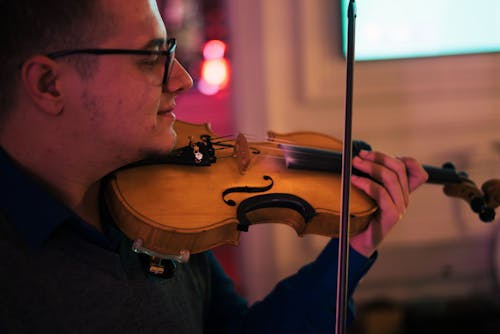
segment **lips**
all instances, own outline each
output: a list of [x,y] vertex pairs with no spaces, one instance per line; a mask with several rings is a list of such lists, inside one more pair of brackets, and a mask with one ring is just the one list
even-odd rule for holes
[[165,115],[171,113],[175,109],[176,105],[174,104],[172,105],[171,105],[164,109],[160,110],[159,110],[157,114],[161,116],[161,115]]
[[167,110],[162,110],[157,112],[157,116],[158,115],[160,116],[165,115],[169,113],[173,111],[170,109]]

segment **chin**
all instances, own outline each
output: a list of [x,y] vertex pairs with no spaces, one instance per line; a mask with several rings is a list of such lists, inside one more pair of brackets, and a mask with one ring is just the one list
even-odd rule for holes
[[157,147],[157,154],[160,155],[164,155],[170,153],[174,148],[176,143],[177,137],[175,131],[171,128],[169,132],[169,135],[163,139],[161,141],[156,147]]
[[165,149],[168,150],[168,153],[172,151],[174,148],[176,144],[177,140],[177,134],[172,125],[169,129],[168,133],[169,133],[168,139],[167,139],[164,141],[165,145]]
[[162,129],[161,133],[157,133],[152,137],[149,138],[147,142],[143,142],[142,147],[139,151],[139,155],[141,159],[145,159],[156,158],[164,156],[170,153],[174,148],[176,144],[177,140],[177,135],[175,131],[172,126],[169,126],[163,129]]

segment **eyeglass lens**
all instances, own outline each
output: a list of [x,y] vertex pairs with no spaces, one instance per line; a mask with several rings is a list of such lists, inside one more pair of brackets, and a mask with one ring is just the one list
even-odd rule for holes
[[169,50],[168,54],[165,59],[165,66],[163,79],[162,83],[164,86],[167,82],[169,78],[173,64],[175,58],[176,40],[172,39],[173,40],[169,40],[169,44],[168,48]]

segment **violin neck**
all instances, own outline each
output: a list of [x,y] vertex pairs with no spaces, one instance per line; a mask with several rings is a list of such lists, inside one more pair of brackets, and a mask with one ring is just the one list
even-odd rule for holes
[[[279,144],[280,147],[283,151],[287,167],[291,169],[297,169],[323,171],[337,173],[341,173],[342,167],[342,153],[335,151],[323,149],[283,144]],[[450,162],[441,167],[425,165],[423,167],[429,176],[427,183],[436,184],[446,184],[463,182],[466,177],[465,173],[458,173]],[[358,142],[359,147],[353,146],[354,155],[357,155],[359,149],[367,149],[364,142]],[[353,168],[353,174],[366,177],[367,175]]]
[[465,173],[458,173],[455,169],[453,165],[447,162],[442,168],[433,166],[423,165],[424,170],[428,173],[429,177],[426,183],[439,184],[447,184],[458,183],[463,182],[466,177]]

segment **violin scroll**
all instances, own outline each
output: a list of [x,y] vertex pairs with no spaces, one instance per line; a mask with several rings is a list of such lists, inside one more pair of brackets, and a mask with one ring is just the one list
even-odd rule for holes
[[[482,222],[492,222],[495,218],[495,210],[500,204],[500,180],[494,179],[485,182],[480,190],[475,183],[469,179],[466,173],[461,172],[456,174],[458,179],[453,182],[445,183],[443,190],[446,195],[463,199],[469,204],[473,212],[477,213]],[[455,167],[450,163],[443,164],[443,169],[454,173]]]
[[[492,210],[496,209],[500,204],[500,179],[492,179],[488,181],[487,181],[483,184],[481,188],[484,194],[484,198],[486,207]],[[493,214],[493,220],[494,218],[494,212]]]

